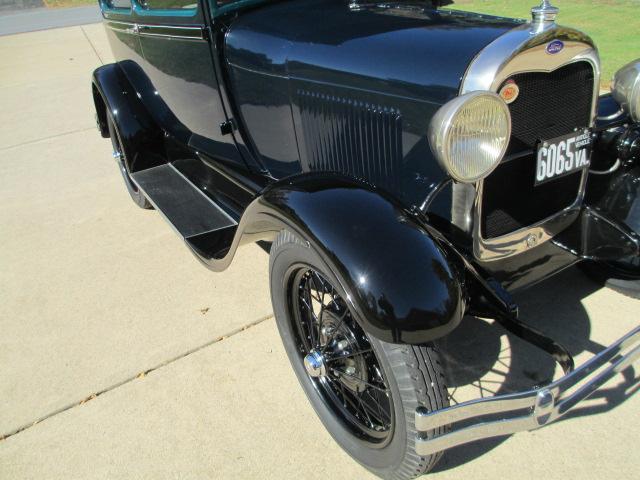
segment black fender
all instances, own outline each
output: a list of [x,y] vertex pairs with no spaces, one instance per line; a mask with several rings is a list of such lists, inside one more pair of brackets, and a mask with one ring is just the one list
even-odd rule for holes
[[640,280],[640,164],[633,163],[624,166],[602,179],[598,178],[591,186],[592,190],[601,189],[597,196],[588,195],[589,208],[593,209],[595,215],[602,219],[598,224],[598,229],[592,228],[596,233],[609,223],[615,227],[614,233],[600,234],[598,238],[606,254],[595,258],[613,277],[631,280]]
[[640,280],[640,123],[635,123],[613,98],[610,93],[599,97],[598,108],[598,121],[596,127],[596,139],[585,199],[585,209],[583,213],[581,246],[591,246],[592,255],[584,255],[588,260],[592,260],[604,268],[606,274],[618,278],[633,280]]
[[164,150],[163,133],[150,114],[122,68],[117,62],[99,67],[94,71],[92,79],[92,88],[98,127],[103,137],[109,137],[107,122],[108,115],[112,118],[118,132],[123,147],[130,172],[153,167],[162,162],[165,157]]
[[305,174],[270,186],[247,207],[240,221],[231,247],[223,258],[200,258],[206,265],[215,270],[223,270],[230,262],[239,243],[273,239],[281,230],[287,229],[308,242],[343,283],[342,287],[349,295],[352,307],[364,330],[383,340],[395,343],[421,344],[445,335],[459,324],[465,312],[465,296],[461,274],[451,256],[408,210],[367,184],[333,175]]

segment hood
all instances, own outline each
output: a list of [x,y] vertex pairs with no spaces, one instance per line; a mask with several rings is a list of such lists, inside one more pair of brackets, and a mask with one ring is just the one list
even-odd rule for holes
[[457,95],[461,80],[470,62],[485,46],[507,31],[521,23],[514,20],[468,13],[434,9],[424,3],[390,2],[376,4],[350,3],[346,0],[296,0],[264,5],[252,11],[245,12],[232,22],[226,38],[226,59],[232,66],[270,75],[314,81],[428,101],[440,104]]

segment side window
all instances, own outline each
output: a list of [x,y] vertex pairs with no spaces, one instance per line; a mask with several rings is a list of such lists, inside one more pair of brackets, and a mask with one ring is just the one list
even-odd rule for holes
[[145,8],[151,10],[192,10],[197,8],[198,4],[197,0],[140,0],[139,3]]
[[130,0],[108,0],[108,5],[113,8],[129,9],[131,8],[131,4]]

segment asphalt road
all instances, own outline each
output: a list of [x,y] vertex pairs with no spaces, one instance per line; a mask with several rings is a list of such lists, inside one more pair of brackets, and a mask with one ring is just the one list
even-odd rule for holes
[[96,0],[96,5],[81,7],[49,9],[51,8],[34,8],[21,10],[7,11],[0,11],[0,36],[63,27],[82,25],[100,22],[102,17]]
[[[267,283],[267,256],[256,246],[242,247],[229,271],[215,275],[202,268],[156,212],[140,210],[131,203],[110,154],[110,144],[95,131],[89,81],[92,69],[112,59],[101,25],[90,25],[0,37],[0,246],[0,438],[0,479],[247,478],[365,479],[373,478],[335,445],[306,401],[289,366],[272,318]],[[575,479],[635,478],[640,467],[637,451],[640,402],[637,367],[610,381],[606,388],[574,414],[544,429],[457,448],[449,452],[430,479],[554,478]],[[518,298],[524,319],[567,344],[580,363],[639,323],[639,302],[594,284],[572,269]],[[489,322],[469,318],[442,344],[453,401],[529,387],[559,375],[551,361]]]

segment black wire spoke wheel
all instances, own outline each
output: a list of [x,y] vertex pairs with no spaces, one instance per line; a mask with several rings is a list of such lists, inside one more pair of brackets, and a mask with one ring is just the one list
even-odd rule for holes
[[334,286],[320,273],[309,267],[298,267],[291,276],[290,295],[289,302],[297,346],[306,371],[318,392],[333,411],[342,418],[356,436],[373,444],[383,446],[392,434],[394,426],[393,404],[392,397],[381,366],[364,331],[354,320],[344,300],[338,295]]
[[152,205],[138,188],[131,178],[129,170],[127,167],[127,158],[121,138],[113,119],[109,116],[108,121],[108,127],[113,149],[113,153],[112,154],[117,163],[128,191],[133,201],[140,207],[144,209],[153,209]]
[[[414,420],[416,409],[436,410],[449,406],[443,372],[437,352],[432,345],[408,345],[385,342],[361,328],[364,323],[350,303],[354,295],[343,287],[348,283],[335,272],[339,270],[325,260],[309,241],[287,230],[282,230],[271,245],[269,270],[272,303],[277,325],[285,350],[301,386],[323,425],[341,447],[358,462],[383,479],[408,480],[430,470],[440,458],[440,454],[421,456],[416,453],[417,438],[425,433],[416,431]],[[429,436],[446,433],[444,426],[425,434]]]

